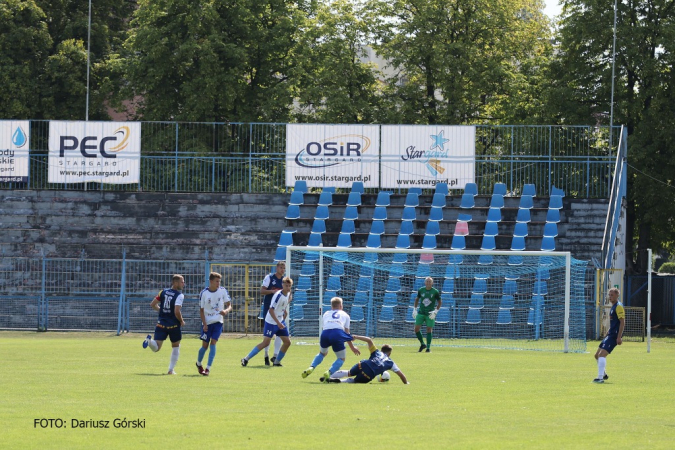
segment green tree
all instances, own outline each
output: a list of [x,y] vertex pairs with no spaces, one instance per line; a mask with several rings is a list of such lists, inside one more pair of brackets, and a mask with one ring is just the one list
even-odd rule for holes
[[498,2],[487,0],[370,0],[368,10],[381,19],[377,28],[378,43],[375,50],[390,62],[395,74],[388,79],[385,97],[389,104],[391,114],[387,121],[407,123],[461,123],[506,122],[515,117],[526,115],[529,102],[534,92],[528,74],[545,62],[549,33],[548,21],[541,12],[542,4],[540,0],[506,0]]

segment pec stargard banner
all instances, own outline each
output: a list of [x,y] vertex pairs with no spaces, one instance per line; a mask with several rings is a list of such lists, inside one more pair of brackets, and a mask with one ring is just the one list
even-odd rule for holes
[[450,126],[382,125],[381,130],[381,188],[408,188],[413,187],[432,188],[438,183],[447,183],[450,189],[463,189],[466,183],[475,181],[475,126]]
[[18,121],[4,120],[0,122],[0,183],[11,183],[28,182],[29,176],[29,145],[30,140],[29,131],[30,128],[29,121]]
[[306,181],[308,187],[351,187],[354,181],[363,182],[364,187],[377,187],[379,170],[379,125],[342,125],[288,124],[286,128],[286,186],[294,186],[296,181]]
[[130,184],[139,182],[140,170],[141,126],[139,122],[93,122],[71,121],[50,121],[49,136],[49,183],[71,183],[94,182],[109,184]]

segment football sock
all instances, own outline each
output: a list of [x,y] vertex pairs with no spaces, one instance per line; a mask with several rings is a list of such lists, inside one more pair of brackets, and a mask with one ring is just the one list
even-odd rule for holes
[[265,347],[264,351],[265,357],[269,357],[269,345],[266,347]]
[[346,379],[342,379],[341,382],[346,383],[355,383],[354,378],[344,378]]
[[210,345],[207,368],[211,369],[210,368],[213,363],[216,353],[216,345]]
[[149,346],[153,352],[157,352],[159,349],[159,348],[156,341],[154,339],[150,339],[148,343]]
[[278,335],[275,339],[274,348],[274,355],[276,358],[279,353],[283,343],[280,337]]
[[604,375],[606,366],[606,357],[599,357],[598,360],[598,377],[596,378],[602,379]]
[[198,352],[198,358],[197,362],[200,366],[202,362],[205,355],[206,349],[207,348],[201,347]]
[[343,378],[348,376],[348,371],[346,370],[338,370],[331,374],[332,379],[333,378]]
[[417,333],[416,331],[416,335],[421,344],[424,345],[424,341],[423,336],[421,332],[422,331],[418,331]]
[[329,371],[331,374],[331,375],[338,371],[342,366],[344,362],[342,359],[337,359],[332,365],[329,370]]
[[247,357],[244,359],[249,360],[259,353],[260,350],[259,350],[256,345],[247,356]]
[[431,344],[432,340],[432,333],[428,332],[427,335],[427,348],[429,348]]
[[274,365],[275,364],[279,364],[285,355],[285,352],[281,352],[281,350],[276,357]]
[[311,367],[317,368],[322,362],[325,356],[321,353],[317,354],[311,364]]
[[169,371],[170,371],[174,370],[179,358],[180,348],[181,347],[174,347],[173,346],[170,360]]

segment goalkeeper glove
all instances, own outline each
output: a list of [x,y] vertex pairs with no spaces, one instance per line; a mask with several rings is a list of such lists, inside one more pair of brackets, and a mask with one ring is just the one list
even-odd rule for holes
[[429,313],[429,318],[433,320],[435,320],[436,316],[438,312],[438,309],[435,309]]
[[412,314],[412,318],[415,319],[418,313],[418,309],[417,308],[413,308]]

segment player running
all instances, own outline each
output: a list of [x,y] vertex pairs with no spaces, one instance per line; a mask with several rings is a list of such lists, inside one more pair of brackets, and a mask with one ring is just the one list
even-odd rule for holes
[[[200,316],[203,327],[202,334],[200,338],[203,342],[201,347],[198,352],[198,358],[196,364],[198,371],[201,375],[208,376],[216,354],[216,345],[222,333],[224,321],[224,317],[232,310],[231,301],[228,291],[224,287],[220,286],[222,275],[212,271],[209,276],[209,287],[202,290],[200,294]],[[208,361],[206,368],[202,367],[202,361],[205,355],[206,349],[210,347]]]

